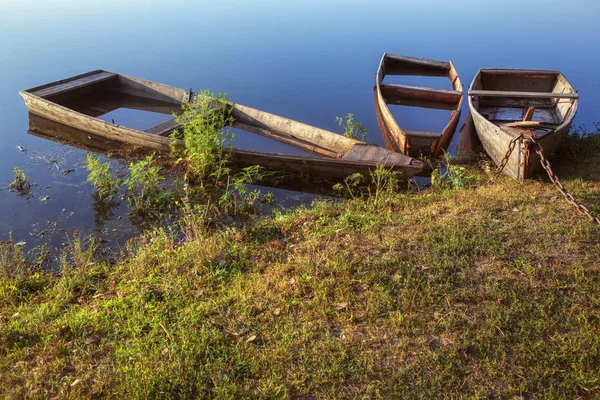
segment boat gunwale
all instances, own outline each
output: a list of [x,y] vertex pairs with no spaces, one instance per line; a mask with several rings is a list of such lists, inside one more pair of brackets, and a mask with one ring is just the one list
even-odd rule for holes
[[[96,117],[93,117],[74,110],[63,105],[50,101],[44,98],[31,93],[27,91],[22,91],[18,93],[25,99],[28,97],[32,97],[37,101],[42,102],[51,107],[56,108],[65,115],[70,115],[75,116],[78,118],[84,118],[90,121],[104,125],[107,128],[112,128],[125,131],[129,134],[145,139],[152,139],[148,141],[169,145],[173,139],[166,137],[151,134],[132,128],[125,126],[114,126]],[[66,125],[81,129],[81,127],[63,122],[59,122]],[[35,111],[29,110],[32,113],[48,119],[51,119],[43,115],[36,113]]]

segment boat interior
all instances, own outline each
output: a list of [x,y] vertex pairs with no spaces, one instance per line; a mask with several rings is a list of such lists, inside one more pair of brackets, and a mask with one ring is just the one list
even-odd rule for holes
[[[111,114],[120,109],[135,111],[128,113],[127,121],[120,121],[119,125],[164,135],[169,132],[153,132],[153,128],[163,122],[172,119],[172,115],[181,112],[181,102],[175,96],[171,97],[157,91],[152,91],[121,75],[105,71],[93,71],[78,76],[28,90],[27,92],[85,115],[111,123],[116,120]],[[142,129],[134,114],[143,115],[146,124],[153,124]],[[155,117],[150,117],[153,113]]]
[[[382,59],[378,75],[381,92],[388,105],[410,106],[446,110],[454,110],[462,97],[461,91],[453,90],[454,83],[458,80],[458,76],[450,76],[451,64],[446,62],[385,54]],[[446,82],[446,88],[436,88],[414,86],[392,83],[398,80],[393,77],[402,77],[405,82],[407,77],[419,77],[419,83],[429,86],[443,86]],[[447,86],[447,80],[451,82]],[[436,78],[446,78],[441,80]]]
[[[566,78],[558,71],[532,71],[485,69],[479,72],[469,91],[469,95],[473,97],[473,101],[480,114],[493,123],[500,126],[507,124],[514,127],[519,127],[519,122],[524,122],[523,127],[530,129],[539,137],[554,131],[567,119],[574,110],[578,100],[578,96]],[[526,122],[538,122],[539,124],[526,124]]]
[[[191,90],[187,91],[177,88],[102,70],[98,70],[38,87],[25,91],[82,114],[102,120],[107,123],[130,128],[148,133],[167,137],[180,126],[173,116],[180,114],[182,103],[196,100],[198,94]],[[311,158],[320,155],[336,158],[341,156],[326,149],[297,140],[298,143],[284,143],[277,133],[258,129],[249,122],[236,121],[231,127],[235,137],[235,146],[241,149],[255,151],[263,151],[267,149],[271,152],[294,155],[301,155]],[[285,139],[291,142],[292,138]]]
[[432,143],[442,137],[444,143],[438,144],[438,150],[445,148],[456,126],[462,100],[462,85],[452,63],[448,62],[388,54],[384,54],[380,63],[376,78],[381,95],[391,114],[397,123],[398,127],[407,138],[413,151],[428,154],[431,149]]

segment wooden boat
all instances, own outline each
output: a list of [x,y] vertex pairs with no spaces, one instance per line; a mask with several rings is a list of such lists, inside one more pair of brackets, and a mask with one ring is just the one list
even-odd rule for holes
[[[388,149],[414,157],[423,156],[431,156],[436,157],[446,150],[455,131],[460,117],[463,95],[462,85],[453,63],[395,55],[384,53],[381,59],[377,73],[374,97],[376,114],[379,126]],[[399,105],[438,109],[452,110],[449,121],[441,132],[433,132],[411,131],[402,129],[391,114],[389,105]],[[385,77],[390,75],[437,76],[446,77],[450,80],[453,90],[445,90],[384,83]]]
[[[469,88],[469,106],[478,137],[487,153],[497,165],[501,164],[508,150],[512,139],[519,136],[524,130],[530,131],[541,146],[546,157],[552,154],[568,134],[577,110],[579,96],[563,74],[558,71],[499,69],[480,69],[474,78]],[[541,170],[540,158],[528,143],[520,137],[502,172],[520,181],[531,176]]]
[[[172,140],[169,135],[180,127],[174,117],[144,131],[112,124],[97,117],[119,108],[128,108],[158,112],[170,115],[180,112],[183,103],[196,103],[198,94],[179,88],[102,70],[97,70],[19,92],[31,113],[112,141],[145,147],[153,150],[169,152]],[[270,169],[300,171],[326,179],[342,179],[356,172],[367,174],[379,165],[402,172],[402,178],[408,180],[425,169],[425,165],[419,161],[374,145],[370,145],[350,138],[239,104],[229,103],[234,121],[231,127],[240,129],[273,139],[306,151],[306,156],[288,155],[233,149],[231,160],[239,166],[260,165]],[[111,95],[114,100],[109,107],[90,106],[84,99]]]

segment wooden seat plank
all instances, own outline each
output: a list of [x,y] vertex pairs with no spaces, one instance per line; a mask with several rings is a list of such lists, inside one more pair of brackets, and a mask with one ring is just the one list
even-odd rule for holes
[[557,93],[535,92],[506,91],[477,90],[469,90],[469,96],[492,97],[533,98],[557,98],[578,99],[580,96],[576,93]]
[[437,138],[441,137],[442,133],[440,132],[434,132],[414,131],[402,131],[406,134],[405,135],[409,136],[427,138],[437,139]]
[[172,132],[177,129],[181,126],[176,120],[177,119],[173,118],[157,125],[145,131],[145,132],[161,136],[168,136]]
[[32,92],[32,94],[43,98],[56,95],[105,81],[115,78],[119,75],[117,74],[103,71],[97,74],[87,76],[71,81],[42,89]]
[[406,64],[411,64],[417,66],[429,67],[438,68],[446,71],[450,71],[450,63],[448,62],[413,57],[396,55],[392,54],[386,54],[386,58],[391,61]]
[[381,94],[385,97],[389,96],[395,98],[401,97],[410,99],[421,100],[454,104],[458,104],[462,97],[462,93],[457,91],[451,90],[437,89],[420,87],[394,84],[380,84]]

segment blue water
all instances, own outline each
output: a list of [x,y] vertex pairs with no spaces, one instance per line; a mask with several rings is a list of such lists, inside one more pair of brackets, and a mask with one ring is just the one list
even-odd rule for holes
[[[444,1],[256,1],[136,1],[0,1],[0,116],[0,187],[12,181],[14,165],[23,168],[35,186],[36,197],[28,201],[7,190],[0,191],[0,240],[6,239],[10,230],[15,240],[37,245],[48,239],[29,235],[42,224],[59,222],[66,230],[78,229],[91,234],[96,229],[90,194],[93,189],[85,182],[86,172],[80,167],[86,152],[62,146],[27,134],[27,111],[17,91],[94,69],[105,69],[194,90],[207,88],[226,93],[231,100],[340,133],[335,117],[351,113],[369,129],[368,141],[382,145],[373,107],[374,74],[383,52],[453,61],[466,87],[480,67],[555,69],[562,71],[582,95],[576,125],[600,121],[597,108],[600,101],[599,0],[482,1],[478,0]],[[408,129],[435,129],[445,117],[424,118],[418,111],[404,110],[401,124]],[[109,236],[116,227],[132,234],[136,230],[127,228],[116,218],[127,210],[121,207],[103,230]],[[57,159],[61,169],[46,160]],[[65,168],[77,170],[64,176]],[[43,196],[52,196],[44,202],[38,199]]]

